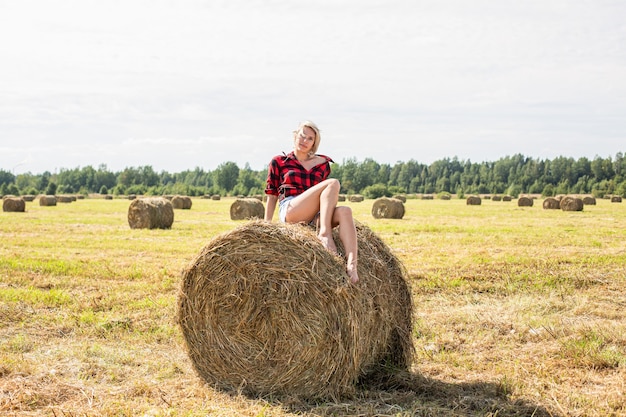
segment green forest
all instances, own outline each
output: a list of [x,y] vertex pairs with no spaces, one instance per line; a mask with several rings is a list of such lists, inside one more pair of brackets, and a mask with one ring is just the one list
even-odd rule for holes
[[[599,198],[611,195],[626,197],[626,163],[624,154],[620,152],[613,157],[575,158],[561,156],[553,159],[535,159],[519,154],[504,157],[496,161],[475,163],[468,160],[460,160],[456,157],[443,159],[427,164],[412,160],[391,164],[379,163],[372,159],[363,160],[349,159],[332,164],[331,177],[339,179],[344,194],[363,194],[367,199],[398,194],[455,194],[460,197],[477,194],[501,194],[517,197],[521,194],[540,194],[545,197],[563,194],[589,194]],[[104,165],[60,170],[54,173],[46,172],[38,174],[25,173],[16,175],[0,168],[0,195],[77,194],[87,195],[93,193],[116,195],[177,195],[200,196],[204,195],[243,196],[263,194],[267,170],[253,171],[247,163],[243,168],[232,162],[224,162],[212,171],[199,168],[176,173],[157,172],[150,166],[128,167],[118,172],[112,172]]]

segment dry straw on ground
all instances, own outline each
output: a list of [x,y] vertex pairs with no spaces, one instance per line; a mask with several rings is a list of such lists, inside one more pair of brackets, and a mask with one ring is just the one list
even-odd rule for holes
[[230,211],[230,216],[231,220],[248,220],[256,218],[260,219],[264,218],[264,213],[265,209],[262,202],[255,198],[238,198],[231,204]]
[[566,196],[561,199],[560,204],[561,210],[566,211],[583,211],[584,204],[582,199],[577,197],[570,196]]
[[20,197],[4,197],[3,200],[3,212],[25,212],[25,208],[26,204],[24,199]]
[[[411,334],[412,324],[412,304],[404,267],[386,245],[366,226],[357,223],[360,282],[355,285],[349,284],[345,269],[345,260],[332,254],[321,245],[312,229],[302,226],[253,221],[213,239],[185,269],[178,304],[178,318],[194,368],[206,382],[226,390],[239,390],[252,395],[284,395],[305,398],[337,398],[354,394],[360,377],[387,374],[392,370],[408,370],[414,353]],[[335,239],[341,254],[343,250],[335,229]]]
[[533,203],[533,199],[528,197],[523,196],[518,198],[518,206],[521,207],[532,207],[534,202]]
[[481,198],[477,196],[471,196],[466,199],[466,205],[481,205]]
[[549,197],[544,200],[542,205],[544,209],[560,209],[560,199],[558,199],[553,197]]
[[157,229],[170,229],[174,220],[174,213],[172,205],[170,201],[161,197],[147,197],[133,200],[129,205],[128,214],[128,220],[129,226],[133,229]]
[[391,219],[402,219],[405,213],[405,209],[403,201],[399,199],[393,198],[382,197],[375,200],[372,206],[371,212],[373,217],[378,219],[382,218]]

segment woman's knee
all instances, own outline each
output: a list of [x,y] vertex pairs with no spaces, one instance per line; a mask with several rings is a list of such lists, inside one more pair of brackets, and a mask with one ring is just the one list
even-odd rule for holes
[[338,195],[340,190],[340,183],[338,179],[333,178],[329,178],[324,181],[326,185],[326,189]]
[[335,208],[335,215],[338,223],[340,223],[345,220],[352,220],[353,217],[351,208],[347,206],[339,206]]

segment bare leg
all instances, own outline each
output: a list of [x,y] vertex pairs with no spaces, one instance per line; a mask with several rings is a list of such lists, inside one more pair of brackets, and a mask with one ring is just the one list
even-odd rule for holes
[[333,214],[337,203],[340,186],[339,181],[335,179],[327,179],[306,191],[294,199],[290,202],[286,217],[286,221],[290,223],[307,222],[311,221],[318,212],[320,213],[320,228],[318,234],[318,238],[327,249],[333,253],[337,252],[336,246],[332,238],[333,220]]
[[348,207],[341,206],[336,208],[334,214],[333,219],[339,226],[339,237],[344,247],[346,255],[346,271],[350,279],[353,284],[359,281],[358,270],[357,272],[358,249],[358,244],[356,230],[351,209]]

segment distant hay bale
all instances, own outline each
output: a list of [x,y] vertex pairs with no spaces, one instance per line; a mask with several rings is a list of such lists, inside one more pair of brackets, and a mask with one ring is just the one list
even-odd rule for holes
[[481,198],[477,196],[468,196],[466,200],[466,205],[481,205]]
[[560,200],[557,199],[553,197],[547,197],[543,202],[543,209],[560,209]]
[[440,197],[441,200],[451,200],[451,195],[449,194],[442,194]]
[[407,199],[405,195],[397,194],[399,195],[394,195],[392,198],[399,200],[403,203],[406,203],[406,199]]
[[561,210],[566,211],[583,211],[584,204],[581,198],[569,196],[566,196],[561,199],[560,204]]
[[596,199],[593,197],[589,196],[585,196],[582,200],[584,205],[596,205]]
[[621,203],[622,201],[622,197],[620,196],[612,196],[611,198],[611,202],[614,203]]
[[338,201],[341,202],[345,202],[346,200],[346,195],[344,194],[340,194],[338,197]]
[[128,197],[129,200],[135,200],[137,198],[136,194],[129,194]]
[[502,196],[498,195],[494,195],[493,197],[492,195],[492,201],[496,201],[498,202],[502,201]]
[[56,196],[52,195],[41,195],[39,198],[39,205],[42,206],[56,206],[57,204],[57,200]]
[[502,201],[504,202],[508,202],[512,201],[512,196],[508,195],[506,195],[502,197]]
[[373,217],[377,219],[383,218],[388,219],[402,219],[405,213],[405,209],[403,201],[399,199],[393,198],[382,197],[375,200],[372,206],[371,212]]
[[434,198],[432,194],[423,194],[421,197],[422,200],[433,200]]
[[[382,240],[365,226],[357,223],[360,282],[348,285],[344,259],[332,254],[321,245],[313,230],[305,226],[256,221],[247,223],[210,241],[184,271],[178,302],[178,319],[191,361],[198,375],[210,384],[229,391],[240,391],[249,395],[282,395],[306,398],[336,398],[354,394],[358,379],[391,373],[393,369],[408,370],[413,360],[411,295],[404,267]],[[333,233],[341,254],[343,250],[336,228]]]
[[25,195],[21,197],[23,198],[25,202],[33,202],[35,199],[35,195]]
[[105,194],[103,198],[106,200],[113,200],[113,196],[112,195],[108,195],[108,193],[106,196]]
[[128,220],[129,226],[133,229],[170,229],[174,220],[174,213],[172,205],[170,201],[161,197],[147,197],[133,200],[129,205],[128,214]]
[[230,210],[230,214],[231,220],[249,220],[254,218],[263,219],[265,210],[262,202],[255,198],[237,198],[231,205]]
[[363,202],[364,200],[364,196],[359,194],[355,194],[350,196],[349,199],[350,202]]
[[221,200],[221,196],[218,194],[215,194],[211,195],[211,200],[213,200],[217,201]]
[[256,195],[251,196],[251,198],[254,198],[260,201],[263,201],[263,196],[259,194],[254,194]]
[[191,209],[192,205],[192,201],[190,197],[186,196],[183,196],[177,195],[172,197],[171,202],[174,209],[183,209],[187,210]]
[[6,197],[6,195],[3,199],[3,212],[25,212],[25,205],[26,207],[25,200],[21,197]]
[[58,196],[57,197],[57,202],[60,203],[70,203],[76,200],[72,199],[72,196],[64,195],[60,195]]
[[534,203],[532,198],[531,198],[523,196],[518,198],[518,206],[521,207],[532,207]]

